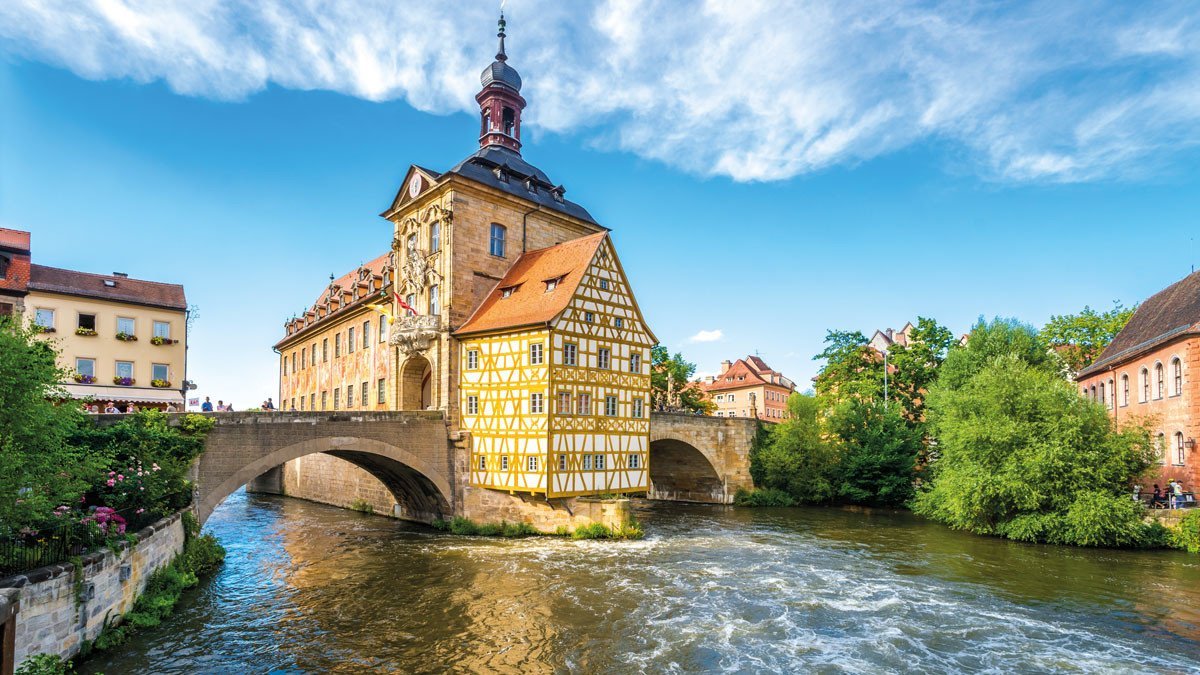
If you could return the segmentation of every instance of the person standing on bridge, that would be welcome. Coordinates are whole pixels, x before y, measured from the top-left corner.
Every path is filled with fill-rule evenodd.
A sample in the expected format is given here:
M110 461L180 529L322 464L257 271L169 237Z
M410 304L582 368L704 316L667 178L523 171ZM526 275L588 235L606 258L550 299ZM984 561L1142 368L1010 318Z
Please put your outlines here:
M201 406L201 412L213 412L213 405L211 402L210 398L206 396L204 401Z

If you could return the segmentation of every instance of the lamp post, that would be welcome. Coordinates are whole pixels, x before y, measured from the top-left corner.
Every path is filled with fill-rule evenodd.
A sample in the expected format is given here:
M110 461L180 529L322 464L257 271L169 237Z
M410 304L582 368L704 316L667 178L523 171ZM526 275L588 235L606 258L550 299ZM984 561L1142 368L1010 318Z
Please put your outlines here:
M886 411L888 401L888 352L886 347L883 352L884 362L884 406Z

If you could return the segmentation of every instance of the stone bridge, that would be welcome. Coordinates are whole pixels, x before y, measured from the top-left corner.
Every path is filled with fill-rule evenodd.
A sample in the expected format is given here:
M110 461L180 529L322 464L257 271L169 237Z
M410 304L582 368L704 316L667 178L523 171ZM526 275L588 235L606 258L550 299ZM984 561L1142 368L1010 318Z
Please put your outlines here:
M547 500L467 487L468 440L449 429L441 412L343 412L217 413L203 453L193 469L197 487L197 513L202 523L229 494L254 481L257 491L282 493L279 466L317 452L344 459L378 479L392 495L396 505L392 516L425 522L462 515L483 521L520 519L547 527L563 522L574 523L608 516L584 500ZM754 420L705 417L681 414L656 413L651 416L650 473L652 499L729 504L737 488L750 488L749 451L755 428Z

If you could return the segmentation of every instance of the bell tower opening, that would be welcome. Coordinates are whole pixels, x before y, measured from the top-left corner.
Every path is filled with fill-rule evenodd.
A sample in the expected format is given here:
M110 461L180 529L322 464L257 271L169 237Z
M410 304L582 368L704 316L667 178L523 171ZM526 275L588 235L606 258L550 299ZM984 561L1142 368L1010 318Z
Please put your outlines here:
M520 136L520 116L527 102L520 96L521 79L517 71L507 63L505 21L502 14L498 23L499 48L494 62L481 72L481 91L475 96L481 110L481 128L479 141L481 147L496 146L507 148L519 154L521 145Z

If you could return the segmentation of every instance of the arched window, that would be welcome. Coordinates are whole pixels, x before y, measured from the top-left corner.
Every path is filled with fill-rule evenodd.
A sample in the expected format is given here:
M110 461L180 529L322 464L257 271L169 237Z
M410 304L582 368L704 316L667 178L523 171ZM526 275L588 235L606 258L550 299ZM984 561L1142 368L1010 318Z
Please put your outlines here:
M1185 444L1183 432L1177 432L1175 436L1176 458L1175 463L1182 466L1185 462Z
M1097 389L1096 385L1092 385L1091 388L1091 399L1093 402L1097 401Z
M1129 403L1129 379L1127 374L1123 374L1121 378L1122 388L1122 405L1126 407Z
M1142 392L1141 395L1140 402L1144 403L1149 400L1150 392L1150 383L1148 370L1144 367L1140 372Z
M514 136L515 122L515 111L511 108L505 107L502 112L503 130L506 135Z
M1180 359L1177 357L1172 360L1173 395L1178 396L1182 394L1182 364Z
M1157 363L1155 366L1155 386L1156 398L1160 399L1164 397L1165 379L1164 369L1161 363Z
M503 225L492 223L490 230L490 243L489 250L491 255L499 257L505 257L506 243L506 229Z
M1099 401L1107 405L1107 401L1105 385L1103 382L1099 386Z
M429 250L430 253L434 253L440 250L440 223L435 222L430 227Z

